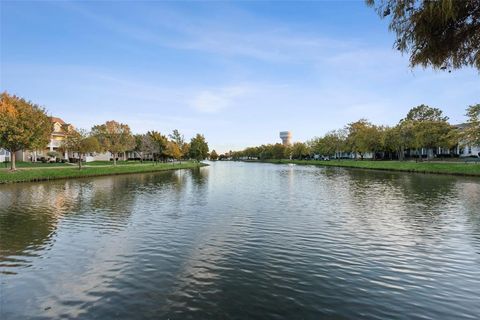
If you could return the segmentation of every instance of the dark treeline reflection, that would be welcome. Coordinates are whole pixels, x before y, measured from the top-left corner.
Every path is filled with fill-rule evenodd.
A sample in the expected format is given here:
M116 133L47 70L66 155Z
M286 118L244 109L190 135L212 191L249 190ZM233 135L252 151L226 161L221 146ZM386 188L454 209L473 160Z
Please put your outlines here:
M352 192L362 193L382 185L384 192L401 192L405 198L411 199L412 196L421 201L435 203L446 197L455 196L458 190L454 187L458 180L447 175L417 174L390 172L370 170L334 168L326 168L328 175L335 177L341 176L343 179L347 173Z
M376 201L385 201L385 207L389 205L388 200L394 198L403 200L404 205L410 204L428 207L428 213L434 212L436 209L440 209L450 201L460 196L457 186L458 180L450 176L426 174L428 175L363 170L336 168L325 168L325 174L329 179L331 184L339 183L346 188L344 191L349 193L352 199L364 204L367 209L369 205L373 206ZM394 207L397 204L389 204Z
M75 204L74 200L77 194L76 188L72 188L71 182L60 182L62 183L28 184L19 184L4 186L0 186L0 259L5 259L11 255L33 254L34 251L42 249L50 240L56 229L60 219L68 212L75 209Z
M384 234L382 241L398 241L397 236L401 235L408 243L414 237L421 236L422 241L430 241L434 243L443 240L448 233L457 233L456 227L459 220L468 220L467 224L471 231L465 234L478 238L480 234L480 185L477 178L458 178L446 175L415 174L335 168L325 168L325 175L328 179L330 197L340 198L351 206L349 212L348 229L362 239L368 236L368 232L374 231L379 234ZM473 243L475 251L480 251L479 242Z
M0 186L0 260L11 260L10 256L34 255L36 251L43 249L49 245L58 226L65 217L79 223L89 219L99 223L99 229L106 223L105 219L113 221L117 228L121 228L126 225L138 198L147 195L155 197L162 197L162 193L167 193L171 196L176 194L176 201L180 202L190 176L194 189L206 183L207 177L207 172L198 170L191 172L183 171L171 171L153 174L130 175L110 177L100 177L92 179L66 180L32 184L19 184Z
M27 250L37 250L45 245L49 240L56 227L57 222L54 216L48 215L35 216L19 210L10 210L6 213L2 212L0 216L0 261L6 260L8 256L27 254Z

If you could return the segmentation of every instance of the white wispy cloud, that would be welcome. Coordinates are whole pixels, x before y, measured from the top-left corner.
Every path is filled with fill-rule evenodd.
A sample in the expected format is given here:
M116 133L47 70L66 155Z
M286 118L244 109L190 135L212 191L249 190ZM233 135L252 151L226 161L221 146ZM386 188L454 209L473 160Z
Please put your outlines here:
M62 5L111 31L137 41L161 47L201 52L230 57L244 57L274 63L308 63L327 58L339 50L348 52L359 45L358 41L351 39L338 39L316 35L301 34L285 26L278 24L273 25L269 24L263 25L260 20L251 17L251 23L255 28L245 30L244 25L239 28L226 28L232 21L219 20L215 22L205 18L201 19L180 14L170 9L162 8L161 10L145 9L145 16L150 19L143 19L145 23L132 25L113 16L92 11L87 6L70 2Z
M208 113L215 113L220 111L231 106L237 102L235 100L240 98L245 95L250 91L247 87L243 86L234 86L232 87L220 88L213 90L203 90L194 96L190 101L189 105L199 112Z

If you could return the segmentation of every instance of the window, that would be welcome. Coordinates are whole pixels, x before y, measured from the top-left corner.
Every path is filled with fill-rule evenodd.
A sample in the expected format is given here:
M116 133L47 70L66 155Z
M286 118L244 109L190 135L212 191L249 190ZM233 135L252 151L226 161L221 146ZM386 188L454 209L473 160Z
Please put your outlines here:
M468 154L471 154L472 152L472 148L470 145L468 148Z

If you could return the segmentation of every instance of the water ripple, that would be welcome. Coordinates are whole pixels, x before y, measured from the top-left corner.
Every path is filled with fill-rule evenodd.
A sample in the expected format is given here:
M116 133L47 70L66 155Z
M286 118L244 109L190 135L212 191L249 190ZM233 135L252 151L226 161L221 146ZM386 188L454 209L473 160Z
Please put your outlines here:
M101 319L255 319L259 318L280 319L476 319L480 313L480 183L477 179L444 176L404 174L318 167L216 162L205 169L15 185L0 187L0 315L2 319L32 318Z

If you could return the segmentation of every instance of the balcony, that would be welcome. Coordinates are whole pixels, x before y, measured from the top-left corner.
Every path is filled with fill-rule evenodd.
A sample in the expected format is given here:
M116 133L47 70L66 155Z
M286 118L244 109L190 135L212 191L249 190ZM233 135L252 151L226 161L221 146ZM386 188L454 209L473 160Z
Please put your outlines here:
M56 140L51 140L49 144L48 143L47 148L58 148L62 145L62 141Z

